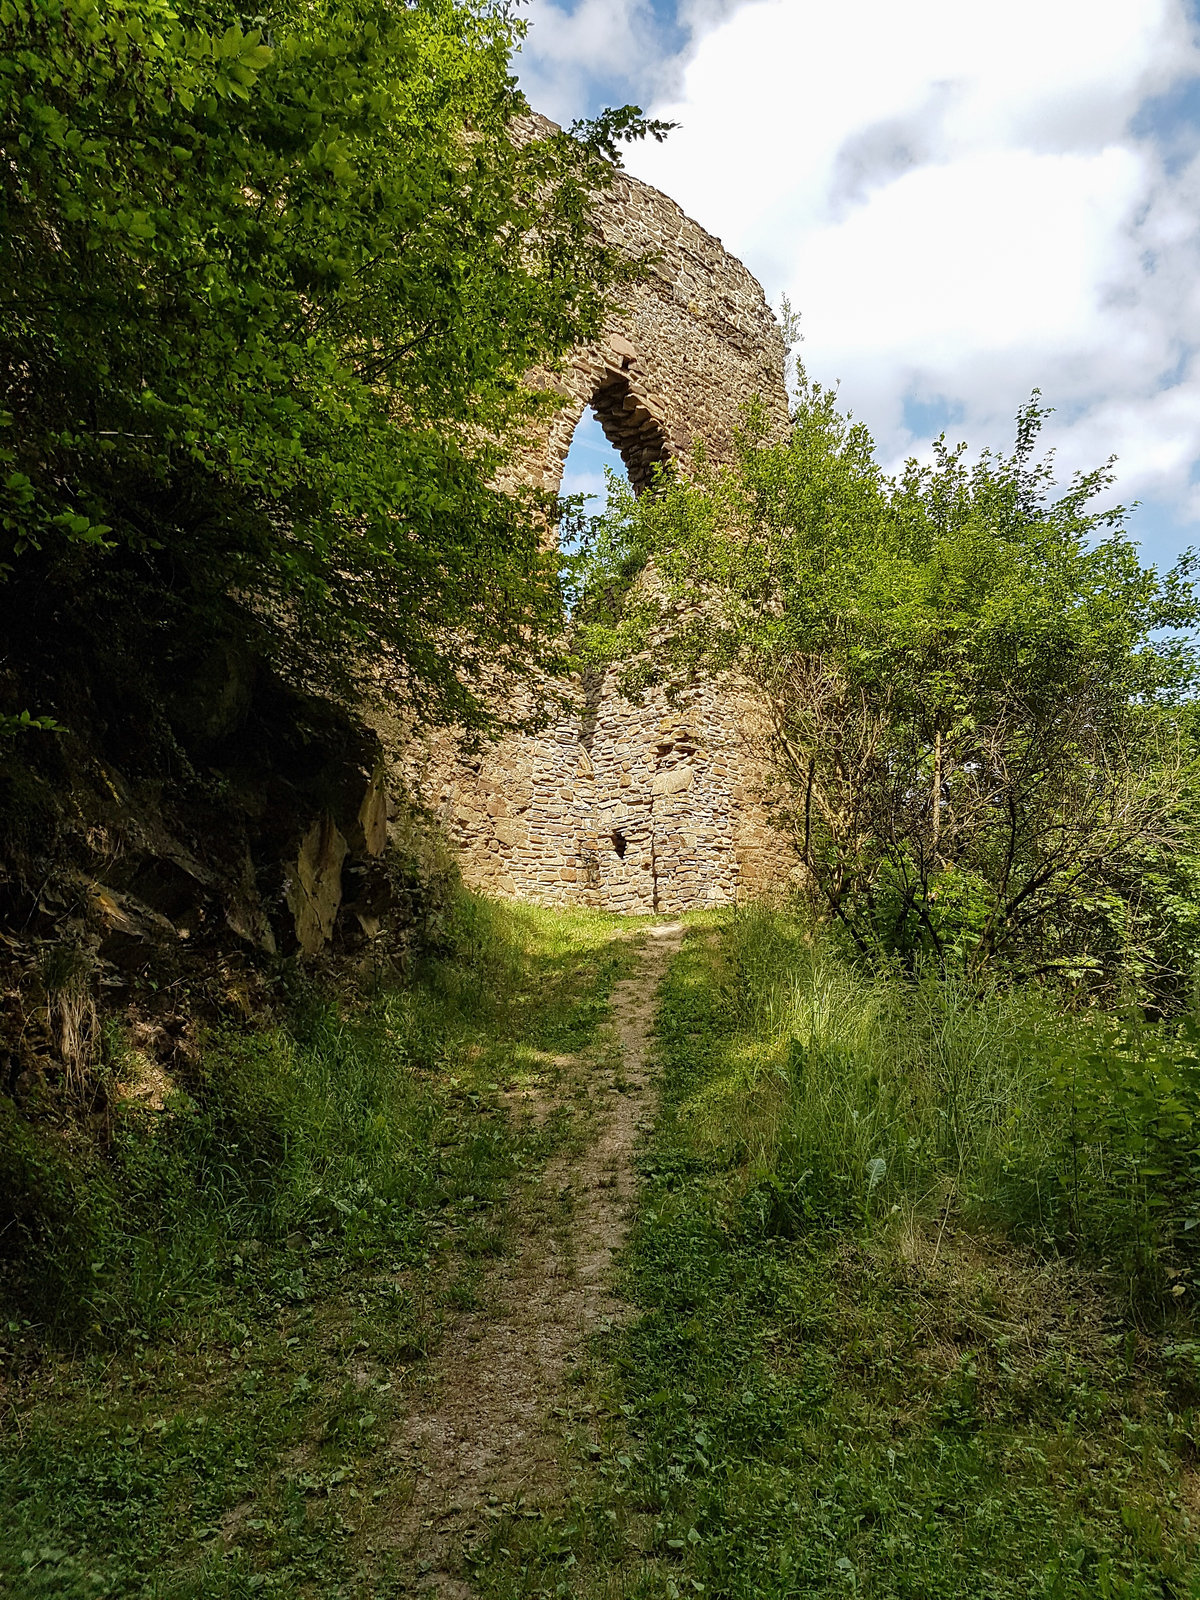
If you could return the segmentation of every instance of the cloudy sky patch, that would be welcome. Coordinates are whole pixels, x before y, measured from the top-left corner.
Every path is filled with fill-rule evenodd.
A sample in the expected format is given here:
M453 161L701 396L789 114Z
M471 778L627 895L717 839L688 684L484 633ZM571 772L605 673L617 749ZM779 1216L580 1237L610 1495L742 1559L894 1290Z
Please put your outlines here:
M634 146L628 167L666 191L752 268L776 306L785 293L802 316L802 355L812 377L840 385L841 400L872 428L888 461L923 452L941 426L975 446L1008 444L1014 412L1036 385L1056 412L1049 429L1064 472L1117 455L1120 497L1144 502L1133 525L1148 558L1163 561L1200 536L1200 55L1195 8L1176 0L845 0L836 8L810 0L574 0L533 0L530 36L517 65L532 101L563 121L630 99L683 125L663 146Z

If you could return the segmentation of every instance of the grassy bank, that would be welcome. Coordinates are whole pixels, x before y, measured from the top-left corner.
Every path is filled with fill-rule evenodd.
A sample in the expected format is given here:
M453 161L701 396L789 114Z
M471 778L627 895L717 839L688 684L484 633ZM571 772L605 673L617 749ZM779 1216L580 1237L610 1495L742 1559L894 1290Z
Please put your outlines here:
M307 990L276 1027L221 1031L208 1039L187 1088L162 1084L153 1104L135 1095L120 1108L106 1148L86 1149L14 1124L5 1129L8 1172L33 1181L23 1209L22 1306L0 1339L4 1407L0 1459L0 1589L11 1596L237 1596L263 1592L374 1596L394 1592L386 1535L389 1507L407 1491L385 1448L407 1388L455 1312L472 1305L488 1260L506 1249L506 1201L586 1119L586 1101L539 1119L524 1113L528 1094L553 1102L563 1055L588 1052L629 949L614 919L493 906L466 896L458 909L453 956L429 965L414 982L348 1001ZM114 1045L113 1074L135 1072Z
M710 935L695 929L664 988L659 1021L664 1070L662 1115L643 1152L643 1189L626 1271L637 1319L602 1345L571 1420L577 1457L576 1497L560 1520L535 1528L506 1523L481 1557L478 1578L486 1595L719 1596L739 1600L858 1595L877 1600L1184 1597L1200 1594L1197 1377L1187 1187L1191 1037L1062 1013L1038 995L975 995L863 977L800 924L753 913Z

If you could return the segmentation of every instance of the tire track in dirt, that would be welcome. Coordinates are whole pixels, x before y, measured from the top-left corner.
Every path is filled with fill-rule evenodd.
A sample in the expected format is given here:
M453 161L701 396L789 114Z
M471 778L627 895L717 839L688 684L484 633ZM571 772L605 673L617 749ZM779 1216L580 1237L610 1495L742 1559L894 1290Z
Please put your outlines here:
M485 1309L460 1316L448 1329L428 1383L392 1442L398 1466L412 1472L412 1497L393 1519L392 1536L412 1575L413 1592L464 1600L474 1591L449 1570L461 1545L483 1526L493 1506L523 1501L527 1511L552 1501L560 1486L561 1431L550 1411L562 1399L569 1367L583 1357L591 1333L623 1320L629 1310L612 1291L613 1262L625 1240L636 1183L634 1152L640 1131L653 1112L650 1047L656 992L682 939L683 925L671 922L648 929L636 972L613 988L612 1021L619 1046L594 1085L607 1101L596 1135L584 1152L559 1155L546 1164L536 1196L518 1202L516 1252L496 1268L485 1290ZM555 1225L566 1201L569 1225Z

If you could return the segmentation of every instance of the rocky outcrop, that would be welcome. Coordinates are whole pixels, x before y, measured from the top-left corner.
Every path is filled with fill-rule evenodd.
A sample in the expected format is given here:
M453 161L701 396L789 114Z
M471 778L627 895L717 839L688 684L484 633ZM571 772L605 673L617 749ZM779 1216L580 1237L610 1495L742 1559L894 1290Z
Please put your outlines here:
M266 986L280 957L330 954L358 962L397 961L432 935L447 904L452 868L436 841L425 848L415 819L389 795L378 739L356 716L328 702L302 695L262 669L225 662L240 680L234 692L211 661L166 703L150 691L156 675L143 672L142 699L127 737L116 723L114 708L132 692L126 683L74 673L64 650L64 680L54 701L69 729L54 735L30 734L0 752L0 1090L22 1102L44 1082L95 1085L99 1019L116 1013L157 1041L160 1066L188 1044L197 1020L267 1007Z

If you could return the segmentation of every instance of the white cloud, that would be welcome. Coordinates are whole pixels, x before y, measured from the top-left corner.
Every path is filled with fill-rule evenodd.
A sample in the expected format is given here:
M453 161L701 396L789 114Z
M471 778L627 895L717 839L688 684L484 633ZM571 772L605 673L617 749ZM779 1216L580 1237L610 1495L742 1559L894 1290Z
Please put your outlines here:
M1006 444L1016 408L1036 384L1058 412L1051 431L1064 466L1091 465L1116 451L1122 496L1147 495L1198 517L1190 473L1200 454L1200 161L1167 163L1165 145L1130 128L1147 99L1200 70L1183 0L847 0L762 0L739 7L695 0L679 12L697 38L653 110L683 124L665 145L634 147L629 167L673 196L755 270L775 302L784 291L803 315L804 359L814 377L842 383L842 397L874 430L886 455L896 458L926 442L905 428L905 401L944 402L961 421L951 430L974 443ZM649 26L638 0L623 0L603 12ZM587 0L575 13L581 30L594 10Z
M525 13L531 32L516 62L523 89L534 108L564 124L588 113L597 86L619 85L622 92L615 97L622 102L631 94L649 99L663 80L655 19L649 0L577 0L571 10L555 0L532 0Z

